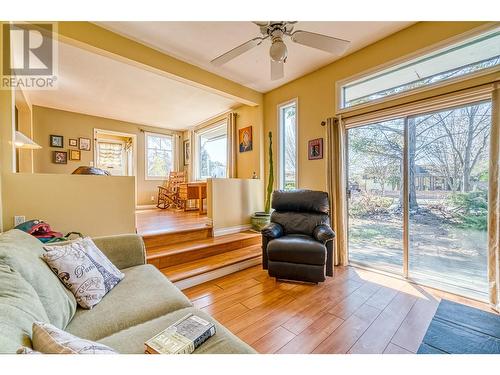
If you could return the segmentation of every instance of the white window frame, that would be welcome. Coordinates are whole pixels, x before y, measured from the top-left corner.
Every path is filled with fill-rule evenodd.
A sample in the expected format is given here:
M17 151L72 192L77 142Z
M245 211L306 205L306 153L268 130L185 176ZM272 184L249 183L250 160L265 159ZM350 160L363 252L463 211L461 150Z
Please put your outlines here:
M168 178L168 175L160 177L161 176L148 176L148 137L153 137L168 138L171 140L172 150L172 166L171 171L175 171L176 167L175 158L176 158L175 149L176 148L174 134L167 134L148 132L144 132L144 154L145 162L144 179L147 181L163 181Z
M401 98L442 87L458 82L471 79L490 74L499 70L498 66L488 68L469 74L441 81L421 87L385 97L372 100L368 102L348 107L342 107L344 100L344 96L343 87L350 83L372 75L395 66L437 51L470 38L474 37L492 30L498 28L498 23L489 23L472 30L452 37L427 47L418 50L414 52L392 60L388 62L369 69L362 72L337 81L335 84L336 98L335 108L337 114L341 114L368 107L385 102Z
M229 151L229 136L227 126L227 119L223 119L198 129L194 130L194 148L191 146L194 151L194 159L193 157L194 167L193 169L194 173L194 179L197 181L206 181L206 178L202 178L200 175L200 144L199 139L203 134L212 130L212 129L224 126L226 127L226 146ZM229 157L228 152L226 152L226 178L228 178L228 171Z
M283 108L290 106L295 105L296 111L295 120L296 142L295 172L296 189L300 188L299 187L299 167L298 163L299 157L299 106L298 99L297 97L284 102L277 104L277 127L278 131L277 142L277 147L276 147L278 155L277 161L278 183L278 187L280 190L284 189L284 164L285 166L284 157L284 143L283 124L281 120L281 112Z

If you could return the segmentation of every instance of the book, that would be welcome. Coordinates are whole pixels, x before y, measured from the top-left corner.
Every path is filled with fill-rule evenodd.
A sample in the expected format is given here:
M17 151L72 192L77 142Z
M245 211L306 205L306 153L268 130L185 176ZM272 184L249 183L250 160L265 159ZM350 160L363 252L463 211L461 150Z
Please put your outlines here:
M185 316L155 336L145 342L145 354L190 354L197 348L216 333L215 325L214 324L191 313Z

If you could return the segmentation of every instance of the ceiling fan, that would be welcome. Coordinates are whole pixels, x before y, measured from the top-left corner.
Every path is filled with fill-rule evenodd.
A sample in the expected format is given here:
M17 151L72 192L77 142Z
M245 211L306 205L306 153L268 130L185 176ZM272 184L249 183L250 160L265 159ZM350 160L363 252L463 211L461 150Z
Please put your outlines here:
M211 63L217 66L220 66L261 44L265 40L270 39L271 45L269 52L271 63L271 80L276 80L284 77L284 64L287 59L287 55L288 51L284 40L287 36L294 42L303 45L318 49L336 55L340 55L344 53L349 46L350 42L346 40L336 38L321 34L300 30L293 31L294 25L298 21L258 21L253 23L257 25L260 29L262 36L254 38L213 59Z

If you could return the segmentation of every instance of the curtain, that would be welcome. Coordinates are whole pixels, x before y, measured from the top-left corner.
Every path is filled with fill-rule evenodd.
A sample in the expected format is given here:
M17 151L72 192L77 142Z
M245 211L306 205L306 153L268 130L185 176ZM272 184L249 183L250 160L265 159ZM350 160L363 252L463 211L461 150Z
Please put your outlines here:
M492 95L492 114L490 140L489 184L489 211L488 226L489 230L488 249L488 272L489 292L490 302L493 308L500 312L500 165L500 101L500 83L495 83Z
M236 118L237 114L233 112L229 112L227 116L227 178L236 178L236 147L237 143L236 132Z
M345 131L341 118L336 118L332 117L327 119L327 169L328 189L331 211L331 225L336 233L335 244L335 265L347 266L348 262L347 241L346 242L347 228L347 224L345 208L345 194L346 190L345 183Z
M173 149L174 159L173 170L176 171L180 171L180 156L183 151L181 146L180 145L180 135L176 134L175 134L171 137L173 137Z

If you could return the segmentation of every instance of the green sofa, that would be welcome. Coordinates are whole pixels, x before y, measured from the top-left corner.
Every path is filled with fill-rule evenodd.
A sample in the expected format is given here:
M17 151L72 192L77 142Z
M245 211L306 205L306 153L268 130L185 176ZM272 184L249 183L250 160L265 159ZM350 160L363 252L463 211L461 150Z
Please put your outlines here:
M145 251L142 237L135 235L124 235L95 238L95 243L125 275L124 279L104 297L102 301L90 311L78 307L74 297L63 285L39 256L44 252L41 241L19 230L11 230L0 235L0 353L14 353L22 345L31 347L32 322L37 321L48 322L77 336L106 344L120 353L143 353L145 341L187 314L192 312L215 323L217 333L194 352L197 353L255 353L254 350L205 313L195 308L182 292L169 281L159 270L145 262Z

